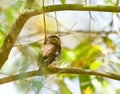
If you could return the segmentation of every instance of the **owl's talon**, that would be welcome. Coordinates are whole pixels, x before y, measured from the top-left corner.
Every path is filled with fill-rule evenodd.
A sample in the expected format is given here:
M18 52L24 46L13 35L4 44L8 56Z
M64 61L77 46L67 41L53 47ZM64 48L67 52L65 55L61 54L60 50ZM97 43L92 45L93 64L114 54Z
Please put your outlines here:
M51 71L55 71L56 70L56 66L54 64L50 64L48 67Z

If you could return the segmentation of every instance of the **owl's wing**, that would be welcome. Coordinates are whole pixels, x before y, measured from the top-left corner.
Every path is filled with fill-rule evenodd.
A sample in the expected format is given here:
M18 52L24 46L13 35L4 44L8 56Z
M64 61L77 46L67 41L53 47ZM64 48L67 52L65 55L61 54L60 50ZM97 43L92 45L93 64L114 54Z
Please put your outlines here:
M45 46L44 44L43 50L42 48L41 53L43 57L49 65L51 63L57 58L55 57L59 56L61 50L60 46L52 44L46 44Z
M40 58L37 60L39 60L38 64L40 67L41 68L47 67L50 63L51 64L55 59L56 61L56 57L59 56L60 56L61 48L62 47L52 44L47 44L43 45L43 46L41 50L41 52L38 58Z
M44 44L41 50L41 53L42 57L46 59L47 58L48 58L50 54L54 53L55 49L55 46L51 44L46 44L45 46Z

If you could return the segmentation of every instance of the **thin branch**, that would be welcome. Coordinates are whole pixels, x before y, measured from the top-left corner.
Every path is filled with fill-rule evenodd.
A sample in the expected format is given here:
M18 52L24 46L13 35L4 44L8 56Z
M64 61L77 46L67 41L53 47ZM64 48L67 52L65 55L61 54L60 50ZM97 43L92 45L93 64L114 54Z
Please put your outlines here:
M55 10L55 18L56 24L58 35L59 36L60 36L59 33L59 26L57 18L57 12ZM55 5L55 1L53 0L53 5Z
M32 71L30 72L18 74L15 75L2 78L0 78L0 84L2 84L13 81L26 78L28 77L37 76L41 73L38 71Z
M49 73L47 73L48 75L52 74L56 74L54 73L59 74L80 74L91 75L104 77L116 80L120 80L120 75L106 72L102 73L104 72L93 71L89 70L85 70L76 68L54 68L53 70L49 70ZM18 80L23 79L28 77L39 76L43 74L39 71L32 71L30 72L19 74L18 74L11 76L3 78L0 78L0 84L6 83L9 82Z
M98 5L92 5L78 4L61 4L63 5L59 4L61 5L53 5L44 7L43 11L44 9L44 13L45 12L61 11L68 10L81 11L93 11L106 12L120 12L120 6L112 6Z
M60 36L62 36L74 34L88 34L89 36L89 31L77 30L73 31L71 31L67 32L69 31L63 32L59 32ZM92 34L90 35L95 34L97 35L100 34L98 35L103 34L117 34L117 32L115 31L108 31L110 32L106 31L94 31L90 32ZM50 31L46 33L53 35L56 34L58 34L58 32L52 32ZM27 36L26 35L26 37L27 37Z
M59 11L71 10L72 12L72 10L75 11L92 11L107 12L120 12L120 6L110 6L96 5L92 5L76 4L61 4L59 5L55 5L47 6L43 8L36 9L32 9L30 10L26 9L23 11L22 12L15 21L12 26L10 30L8 35L6 37L4 41L4 43L0 50L0 68L2 67L5 62L8 58L8 56L18 36L25 23L30 17L41 14L50 12Z
M43 13L43 17L44 25L44 33L45 35L44 40L44 44L46 44L47 35L46 32L47 32L46 27L46 15L47 14ZM45 1L43 0L43 9L45 6Z

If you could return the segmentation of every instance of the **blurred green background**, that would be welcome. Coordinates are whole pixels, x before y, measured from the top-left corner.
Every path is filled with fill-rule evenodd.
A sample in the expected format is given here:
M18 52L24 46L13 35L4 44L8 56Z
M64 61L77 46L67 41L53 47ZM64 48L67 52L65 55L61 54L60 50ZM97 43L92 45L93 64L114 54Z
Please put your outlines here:
M49 13L46 14L47 35L53 35L59 33L56 31L59 31L61 35L60 38L62 42L62 49L61 58L57 66L61 68L76 68L87 69L95 71L108 72L119 74L120 72L120 49L119 51L120 45L120 36L119 32L115 32L120 29L120 17L119 13L115 13L109 12L110 13L101 12L67 11L57 12L57 22L56 24L55 12ZM4 84L0 86L0 94L8 94L10 89L12 94L120 94L120 82L106 78L99 77L95 76L82 75L64 74L50 75L46 78L40 76L23 79L17 81ZM44 28L43 23L44 23L42 14L31 18L27 21L16 41L10 53L9 58L2 68L0 76L1 79L5 75L13 75L17 73L23 73L32 70L38 70L37 62L37 58L41 48L44 38ZM0 0L0 40L0 47L1 47L7 34L8 34L12 24L22 10L25 0ZM119 5L119 0L79 0L54 0L54 4L80 4L103 5L110 5L114 6ZM36 7L42 7L42 0L35 0L33 5L33 9ZM45 0L45 5L53 5L53 0ZM58 28L57 26L58 23Z

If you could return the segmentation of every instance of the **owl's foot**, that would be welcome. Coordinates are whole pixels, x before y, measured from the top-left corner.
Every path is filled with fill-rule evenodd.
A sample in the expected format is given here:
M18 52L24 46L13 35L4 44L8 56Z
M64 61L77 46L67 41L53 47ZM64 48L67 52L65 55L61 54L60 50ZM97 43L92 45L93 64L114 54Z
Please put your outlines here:
M55 64L51 64L47 67L53 72L57 71L56 70L56 65Z

